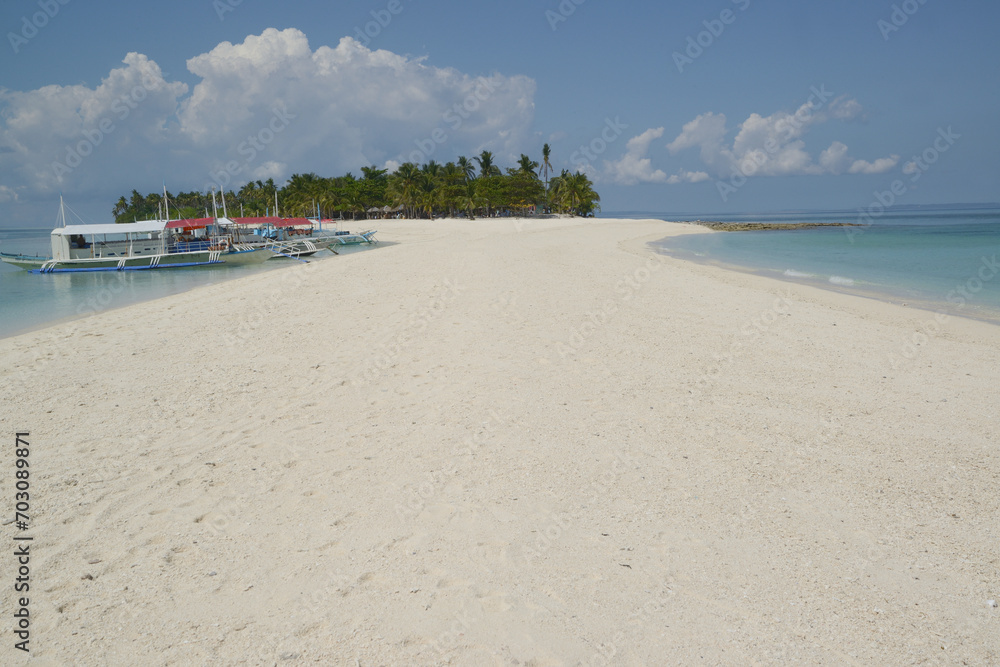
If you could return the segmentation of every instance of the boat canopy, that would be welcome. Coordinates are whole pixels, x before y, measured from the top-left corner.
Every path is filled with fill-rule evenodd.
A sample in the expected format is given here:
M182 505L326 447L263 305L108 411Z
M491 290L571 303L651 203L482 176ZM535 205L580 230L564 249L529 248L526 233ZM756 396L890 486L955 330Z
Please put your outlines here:
M282 218L270 216L271 217L239 217L229 218L235 223L241 225L261 225L268 224L277 227L308 226L312 225L313 221L306 218Z
M201 229L215 224L215 218L201 218L199 219L190 219L172 220L166 223L165 229Z
M50 233L54 236L90 235L145 233L163 231L167 222L162 220L151 220L132 223L113 224L73 225L56 228Z
M170 220L152 220L129 223L114 224L72 225L55 228L51 233L55 236L90 235L144 233L183 229L201 229L215 224L260 225L269 225L280 227L312 226L313 221L306 218L249 217L238 217L234 218L219 218L218 222L213 218Z

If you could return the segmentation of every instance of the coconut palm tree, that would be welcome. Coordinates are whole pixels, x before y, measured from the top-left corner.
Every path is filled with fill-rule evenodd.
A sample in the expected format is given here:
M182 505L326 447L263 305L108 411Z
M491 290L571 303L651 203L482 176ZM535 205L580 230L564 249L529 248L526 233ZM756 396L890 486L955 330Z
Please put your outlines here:
M484 200L478 193L478 187L476 182L472 181L467 181L462 186L457 200L459 207L465 210L470 220L475 220L475 210L484 205Z
M553 180L554 185L552 190L553 198L561 211L568 212L578 215L585 216L599 208L600 197L593 189L593 184L584 172L572 173L564 170L558 178Z
M326 180L311 172L304 174L293 174L289 182L283 190L283 208L291 214L308 215L314 213L314 202L320 198L327 184Z
M121 196L112 211L113 215L115 218L116 222L119 222L119 218L123 216L127 213L129 207L128 202L124 196Z
M460 167L453 162L448 162L441 170L438 178L440 194L440 203L449 210L449 215L453 217L456 209L461 208L460 200L463 186L467 181L464 173Z
M429 176L432 180L437 178L439 176L441 169L441 165L432 160L426 164L421 167L421 171Z
M519 169L523 172L536 177L535 169L539 168L539 163L531 160L530 157L525 154L521 154L519 161Z
M379 169L374 166L361 167L363 174L362 180L376 180L387 174L389 170L383 169Z
M434 209L438 205L441 193L441 189L437 187L437 183L434 177L429 173L421 173L421 177L416 197L417 206L432 220L434 219Z
M545 185L546 201L546 205L548 205L549 179L549 174L552 169L552 166L550 161L551 151L550 145L547 143L543 145L542 153L543 157L541 168L542 176Z
M440 169L439 177L445 185L453 185L461 182L465 180L465 176L460 167L453 162L449 162Z
M340 179L336 178L323 178L320 186L315 194L315 204L318 205L318 211L316 211L321 219L325 216L329 218L333 218L334 212L343 210L347 208L346 198L346 190L342 186Z
M281 198L281 212L287 215L313 215L319 205L321 214L330 215L350 211L355 215L389 203L404 207L408 216L413 217L420 212L431 217L465 211L471 217L481 214L489 216L496 210L523 212L544 200L555 210L586 216L599 208L600 198L586 174L564 171L558 176L551 177L550 146L544 144L541 165L522 153L516 167L501 171L492 152L485 150L472 160L464 156L443 165L432 161L422 166L411 163L402 164L392 175L373 166L362 167L363 178L357 179L350 173L332 178L320 177L313 173L294 174L278 192L273 179L252 181L243 185L237 193L224 193L231 209L234 201L244 207L247 215L260 215L271 210L277 193ZM120 197L112 210L117 222L152 218L162 204L163 193L142 194L132 189L131 196ZM193 217L210 206L209 194L192 192L169 196L172 216ZM479 179L474 164L478 162ZM539 167L546 183L539 176Z
M475 175L475 168L471 160L464 156L460 156L457 160L457 165L464 175L465 180L472 180Z
M359 212L367 215L367 209L364 195L358 181L354 179L342 189L339 200L342 207L352 212L352 219L357 220Z
M391 177L387 193L394 204L406 207L408 217L414 217L414 208L417 202L421 180L421 171L415 164L407 162L401 165Z
M480 178L483 178L501 174L499 167L494 164L494 156L492 152L485 150L475 159L479 164L480 168Z

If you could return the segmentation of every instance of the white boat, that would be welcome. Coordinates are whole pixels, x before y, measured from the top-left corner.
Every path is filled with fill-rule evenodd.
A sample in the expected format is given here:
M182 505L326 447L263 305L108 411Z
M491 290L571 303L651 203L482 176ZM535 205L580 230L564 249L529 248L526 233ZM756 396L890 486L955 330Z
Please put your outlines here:
M149 220L130 223L66 225L65 208L60 196L60 224L51 233L52 257L42 257L0 252L0 260L35 273L148 270L225 264L240 265L259 263L275 257L303 258L339 246L377 243L375 229L359 234L336 230L335 221L315 218L230 218L223 212L223 217L171 220ZM328 230L323 230L323 222L328 223Z
M60 217L63 224L51 232L52 257L42 257L0 252L0 260L35 273L144 270L228 264L235 265L262 262L275 254L266 248L234 243L213 218L178 220L150 220L123 224L65 225L64 205L60 199Z
M336 246L373 244L378 242L375 236L378 230L369 230L360 234L335 230L335 223L331 220L322 221L315 218L283 218L271 216L267 217L249 217L223 218L219 220L229 236L238 244L253 247L267 247L273 251L275 257L287 257L298 258L310 256L324 249L332 250ZM324 221L329 226L334 224L334 229L322 230Z

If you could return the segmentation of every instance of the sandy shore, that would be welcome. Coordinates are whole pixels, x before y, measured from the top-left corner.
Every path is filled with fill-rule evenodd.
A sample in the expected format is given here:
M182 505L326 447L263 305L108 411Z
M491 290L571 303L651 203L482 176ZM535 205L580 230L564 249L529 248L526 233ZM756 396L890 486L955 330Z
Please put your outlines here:
M687 664L998 664L1000 658L1000 568L997 372L1000 327L954 318L935 324L935 314L653 255L645 243L672 234L705 233L697 227L652 221L504 221L380 222L379 249L249 277L0 341L0 431L6 441L0 485L6 515L13 508L14 432L31 431L31 644L35 664L634 665ZM9 629L14 601L13 525L7 525L1 600ZM0 654L5 665L25 661L8 629Z

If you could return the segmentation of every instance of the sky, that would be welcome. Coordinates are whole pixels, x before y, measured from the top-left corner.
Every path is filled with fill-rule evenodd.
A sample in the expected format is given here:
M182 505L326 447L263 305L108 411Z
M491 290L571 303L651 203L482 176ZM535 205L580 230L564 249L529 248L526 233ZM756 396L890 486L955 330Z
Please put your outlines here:
M522 152L540 162L543 143L551 144L553 169L585 170L601 195L604 213L635 211L691 214L868 208L874 204L921 205L998 202L1000 64L1000 3L984 0L938 0L807 2L787 0L717 0L698 3L590 0L382 0L354 2L231 0L176 0L170 3L64 0L2 0L0 15L0 227L51 227L60 197L88 223L108 222L118 196L168 189L173 192L238 187L250 180L273 178L281 184L296 172L335 176L370 165L392 168L403 162L449 161L490 149L502 166L512 166Z

